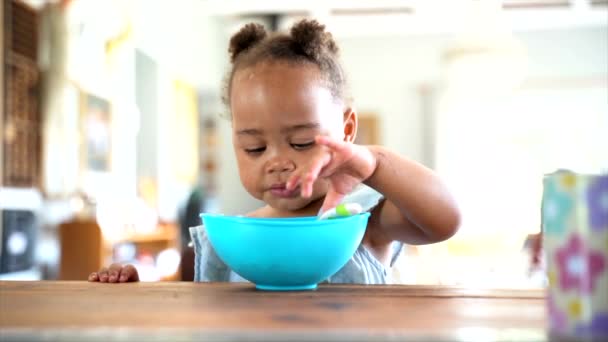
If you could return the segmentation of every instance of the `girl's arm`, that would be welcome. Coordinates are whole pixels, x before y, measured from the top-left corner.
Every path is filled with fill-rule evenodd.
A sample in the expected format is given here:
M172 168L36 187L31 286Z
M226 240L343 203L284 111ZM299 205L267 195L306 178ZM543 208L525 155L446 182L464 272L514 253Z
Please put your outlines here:
M384 195L386 200L374 210L371 223L377 228L375 237L386 242L396 240L411 244L426 244L446 240L455 234L460 223L460 214L455 202L443 183L433 171L386 148L379 146L367 146L376 158L376 167L372 175L363 182Z
M316 136L316 143L320 145L315 156L297 172L292 174L287 184L287 189L295 189L297 185L301 184L302 197L311 197L313 185L318 179L324 179L330 184L321 209L325 211L338 205L344 197L362 182L383 194L386 200L373 210L370 225L373 230L373 244L377 246L388 246L389 242L396 240L411 244L425 244L442 241L454 235L458 228L460 220L459 212L453 199L439 178L433 171L386 148L378 146L363 146L325 136Z

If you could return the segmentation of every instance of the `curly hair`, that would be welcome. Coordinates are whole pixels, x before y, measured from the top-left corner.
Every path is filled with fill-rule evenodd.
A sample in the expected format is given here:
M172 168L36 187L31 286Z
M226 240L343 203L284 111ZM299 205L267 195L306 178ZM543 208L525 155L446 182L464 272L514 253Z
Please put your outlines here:
M289 33L277 33L270 36L262 25L253 23L248 24L241 28L230 40L229 50L232 66L226 78L224 88L223 101L229 108L233 76L237 70L253 66L258 63L270 61L290 63L296 65L317 65L323 81L336 99L347 101L347 83L344 71L339 61L339 50L331 34L325 30L325 26L314 20L303 19L294 24Z

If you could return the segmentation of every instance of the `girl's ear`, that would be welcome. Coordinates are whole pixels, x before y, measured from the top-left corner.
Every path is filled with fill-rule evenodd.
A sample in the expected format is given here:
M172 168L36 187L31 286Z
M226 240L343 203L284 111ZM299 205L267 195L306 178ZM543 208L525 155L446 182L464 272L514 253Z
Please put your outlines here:
M343 124L344 142L354 142L356 137L358 122L357 113L351 108L349 107L344 110L343 116Z

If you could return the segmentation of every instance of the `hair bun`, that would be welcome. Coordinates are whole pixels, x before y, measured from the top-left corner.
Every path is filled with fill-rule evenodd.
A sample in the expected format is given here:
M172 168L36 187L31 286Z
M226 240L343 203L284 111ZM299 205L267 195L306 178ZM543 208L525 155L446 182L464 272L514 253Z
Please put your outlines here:
M331 54L338 54L338 48L332 37L331 33L325 31L325 25L320 24L317 20L308 20L304 19L296 23L291 29L291 34L292 38L301 51L306 55L316 60L320 56L323 49L327 49Z
M242 28L231 38L229 47L229 51L231 58L231 62L235 63L234 62L238 56L244 51L255 45L264 39L267 35L265 28L261 24L253 23L249 23Z

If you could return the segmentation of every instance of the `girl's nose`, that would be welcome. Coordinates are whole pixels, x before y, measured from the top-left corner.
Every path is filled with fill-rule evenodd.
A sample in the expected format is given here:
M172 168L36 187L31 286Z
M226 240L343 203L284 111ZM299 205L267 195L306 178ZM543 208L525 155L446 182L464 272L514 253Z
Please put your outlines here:
M274 158L268 162L267 167L266 169L267 173L288 172L295 170L295 165L291 160L283 158Z

